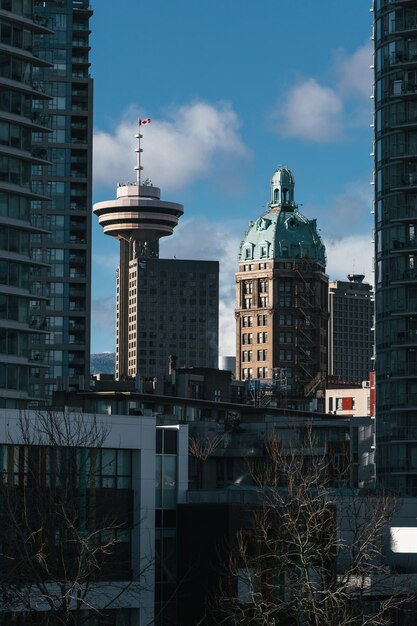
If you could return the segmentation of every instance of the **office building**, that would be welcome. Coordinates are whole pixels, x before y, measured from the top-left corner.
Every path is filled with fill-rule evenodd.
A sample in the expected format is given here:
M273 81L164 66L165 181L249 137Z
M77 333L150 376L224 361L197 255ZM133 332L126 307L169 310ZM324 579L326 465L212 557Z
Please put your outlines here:
M44 333L42 325L31 322L30 309L41 305L44 292L32 283L41 272L46 271L42 263L30 258L30 236L41 236L42 230L31 224L30 207L31 202L41 202L45 196L31 184L31 169L47 167L44 155L31 147L31 134L35 133L42 137L47 129L43 120L38 120L32 113L32 100L46 105L46 97L35 85L33 76L51 65L47 62L36 57L33 50L33 37L50 37L51 31L33 20L32 1L16 2L1 0L0 7L0 219L0 408L25 408L29 402L34 400L34 389L29 387L29 376L31 367L39 362L39 353L32 350L33 330Z
M35 35L34 47L37 55L48 62L47 66L37 68L33 78L35 86L49 97L34 99L32 117L52 129L48 135L32 132L33 149L49 160L49 165L37 165L32 168L34 190L49 197L48 201L36 200L32 202L32 219L34 224L50 232L32 237L32 258L50 264L50 270L42 270L33 279L33 288L48 296L50 300L37 303L32 311L34 324L43 326L48 332L39 338L38 350L48 367L34 369L31 381L40 396L50 398L56 387L82 388L89 377L90 362L91 254L92 168L92 81L89 75L89 22L92 12L88 0L44 0L33 2L36 21L53 30L50 36Z
M271 200L266 211L255 222L251 222L240 246L239 261L239 270L236 276L236 379L253 379L261 382L255 384L280 397L281 405L304 409L309 407L312 400L317 399L317 392L323 392L327 368L327 320L328 280L325 270L326 259L324 246L317 231L316 220L309 220L298 211L294 198L294 176L285 166L276 170L271 181Z
M173 582L176 578L173 545L176 541L176 509L178 502L184 502L187 485L187 455L188 429L186 425L156 425L156 416L96 415L70 410L22 413L16 410L0 410L0 453L5 467L1 489L3 503L0 530L2 545L0 578L3 592L0 604L0 624L41 626L47 623L81 623L93 626L99 623L111 626L138 626L162 622L154 619L164 601L165 616L172 608Z
M116 380L122 380L128 377L156 377L162 379L169 371L178 367L216 367L218 360L218 262L169 259L159 259L159 239L171 235L183 212L183 205L161 200L159 188L153 186L148 180L141 184L139 173L142 168L138 164L136 184L118 184L116 199L95 204L93 208L105 233L120 240L120 262L117 275L116 310ZM138 154L142 151L139 143Z
M374 307L372 285L363 282L365 275L357 274L348 275L348 281L335 280L329 282L329 320L328 375L336 376L342 381L359 382L369 379L369 373L373 365L372 361L373 353L373 311Z
M400 492L417 495L417 352L417 138L416 130L417 116L417 0L376 0L373 7L375 51L374 113L375 252L375 347L377 443L378 457L377 464L379 480L385 486Z

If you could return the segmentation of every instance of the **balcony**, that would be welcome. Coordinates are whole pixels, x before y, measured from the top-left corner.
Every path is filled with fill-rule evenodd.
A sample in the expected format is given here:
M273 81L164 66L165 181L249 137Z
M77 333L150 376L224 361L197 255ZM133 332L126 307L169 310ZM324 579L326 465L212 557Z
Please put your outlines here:
M391 252L394 252L398 250L414 250L417 246L417 240L414 236L414 238L407 238L409 239L403 241L401 240L396 239L392 241L392 248Z
M411 363L407 363L402 365L398 365L391 368L391 370L387 374L387 378L400 377L413 377L417 376L417 363L413 362Z
M413 67L417 64L417 55L414 53L408 53L395 53L390 56L390 62L391 66L400 65L405 65Z
M415 220L417 215L417 207L413 206L400 206L396 207L390 205L386 221L385 219L383 222L388 221L395 221L399 220L400 221L404 220L408 221L411 220Z
M417 281L417 268L408 268L403 270L394 270L388 274L383 276L383 282L387 283L394 282L412 282Z
M70 254L70 265L85 265L86 261L86 258L84 254Z

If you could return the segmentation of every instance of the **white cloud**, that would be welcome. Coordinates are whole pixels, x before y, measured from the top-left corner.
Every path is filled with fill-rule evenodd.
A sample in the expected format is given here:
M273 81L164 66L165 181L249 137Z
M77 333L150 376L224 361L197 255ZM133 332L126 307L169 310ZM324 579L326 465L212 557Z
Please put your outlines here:
M371 68L372 58L372 44L366 43L349 56L343 51L336 51L335 58L334 70L339 80L339 90L346 95L350 95L355 92L359 95L369 100L372 90L372 72Z
M333 76L333 84L329 86L323 84L313 77L305 77L289 88L283 98L281 96L272 117L277 131L283 136L319 143L325 143L337 141L346 136L348 130L358 127L365 127L370 119L370 98L372 87L372 73L370 69L372 58L372 47L367 43L349 55L343 50L334 51Z
M331 279L346 280L348 273L365 274L365 278L366 282L373 283L374 279L372 263L373 263L373 247L370 234L366 235L356 235L329 240L324 239L327 253L327 273Z
M282 135L322 143L335 140L339 138L341 131L342 100L332 89L322 86L314 78L308 78L291 89L284 98L277 114L277 129Z
M114 334L115 324L115 297L107 297L105 298L100 298L92 300L92 325L99 330L104 330L106 331L111 329Z
M167 190L177 189L190 184L214 172L221 177L221 164L223 159L234 160L245 159L250 155L239 134L239 119L229 103L210 104L206 102L198 101L170 111L166 119L157 119L143 130L143 153L144 176L152 178L155 185L160 186ZM94 136L94 181L102 185L114 187L118 182L135 180L134 168L136 161L134 150L136 146L135 134L139 111L131 106L117 124L112 132L97 130Z
M337 238L347 232L357 235L369 233L369 237L372 230L371 210L372 206L372 188L368 180L359 180L352 183L348 183L344 185L339 193L331 198L325 206L321 205L310 207L304 212L309 216L317 217L319 228L327 233L328 239Z

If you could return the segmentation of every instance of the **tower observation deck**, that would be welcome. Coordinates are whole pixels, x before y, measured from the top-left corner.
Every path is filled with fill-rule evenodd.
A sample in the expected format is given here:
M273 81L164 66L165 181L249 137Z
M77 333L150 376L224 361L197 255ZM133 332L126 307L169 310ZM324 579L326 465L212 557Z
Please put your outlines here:
M94 205L94 212L97 216L105 234L115 237L121 241L121 248L124 247L123 242L128 242L132 248L132 252L138 258L159 258L159 241L161 237L171 235L185 209L181 204L160 200L160 189L146 182L144 185L130 184L119 184L117 188L117 196L116 200L99 202Z

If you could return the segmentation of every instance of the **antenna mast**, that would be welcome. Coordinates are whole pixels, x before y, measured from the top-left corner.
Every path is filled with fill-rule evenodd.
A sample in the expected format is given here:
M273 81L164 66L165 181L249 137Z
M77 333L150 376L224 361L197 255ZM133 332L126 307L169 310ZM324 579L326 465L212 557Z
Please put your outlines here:
M144 151L141 147L141 140L143 136L140 131L141 131L141 126L151 123L151 118L145 119L138 119L138 131L135 137L138 141L137 148L134 150L137 154L137 163L135 167L136 173L136 184L138 188L138 194L141 183L141 171L143 170L143 166L141 164L141 153Z

